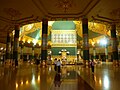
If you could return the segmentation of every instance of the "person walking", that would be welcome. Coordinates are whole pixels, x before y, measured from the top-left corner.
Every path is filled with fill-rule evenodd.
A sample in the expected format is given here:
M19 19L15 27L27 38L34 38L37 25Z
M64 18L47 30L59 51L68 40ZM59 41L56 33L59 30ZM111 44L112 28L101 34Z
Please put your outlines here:
M57 58L55 58L54 65L54 70L57 71Z
M61 69L61 65L60 58L57 62L57 72L60 73Z
M90 62L91 66L92 74L94 74L94 64L95 64L92 58L91 64Z

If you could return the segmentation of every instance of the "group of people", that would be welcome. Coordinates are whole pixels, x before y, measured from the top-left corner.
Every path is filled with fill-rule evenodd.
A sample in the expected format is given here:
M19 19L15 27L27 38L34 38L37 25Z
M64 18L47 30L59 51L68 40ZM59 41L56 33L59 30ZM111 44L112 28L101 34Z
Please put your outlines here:
M59 73L60 73L61 69L61 62L59 58L58 61L56 57L55 59L54 64L54 70Z
M59 58L58 61L56 57L55 59L54 62L54 70L58 73L62 72L61 71L61 62ZM95 63L93 59L90 61L90 65L92 73L94 73L94 67Z

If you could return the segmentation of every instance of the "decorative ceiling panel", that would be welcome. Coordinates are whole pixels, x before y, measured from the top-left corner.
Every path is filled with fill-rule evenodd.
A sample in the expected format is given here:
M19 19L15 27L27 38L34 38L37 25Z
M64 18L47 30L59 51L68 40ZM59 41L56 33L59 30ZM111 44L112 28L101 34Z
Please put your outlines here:
M36 7L40 9L43 13L44 11L44 14L48 14L46 15L52 17L56 16L63 17L67 15L68 16L79 16L84 15L88 13L89 13L89 10L90 12L93 7L94 9L94 6L101 0L49 0L51 1L47 0L42 1L44 0L33 0L34 4L35 2Z
M114 22L112 21L114 18L116 25L117 23L117 33L120 34L120 4L120 0L1 0L0 3L0 33L3 34L7 35L7 32L12 32L14 29L14 25L17 23L19 23L21 27L22 26L28 24L39 22L41 22L43 18L46 18L50 20L57 20L61 21L66 20L76 20L80 21L83 16L85 15L88 19L89 21L93 20L93 15L97 20L98 21L104 23L105 21L108 25L109 22L107 21ZM100 27L99 26L100 30L96 29L97 30L91 30L97 33L104 34L109 33L102 29L104 27ZM81 28L77 27L79 31L78 31L81 36ZM1 42L6 42L6 37L5 39L1 39L0 43ZM98 15L100 16L102 17L98 17ZM3 38L1 35L0 37ZM28 33L23 33L26 34Z

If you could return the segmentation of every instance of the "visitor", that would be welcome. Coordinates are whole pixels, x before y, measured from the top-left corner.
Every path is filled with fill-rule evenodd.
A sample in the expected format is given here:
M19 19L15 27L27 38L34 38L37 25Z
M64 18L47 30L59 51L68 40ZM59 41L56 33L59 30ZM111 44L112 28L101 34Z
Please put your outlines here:
M57 58L55 58L54 63L54 70L57 71Z
M57 62L57 72L60 73L61 69L60 71L61 67L61 65L60 58Z
M93 58L91 62L90 62L92 73L93 75L94 73L94 66L95 62L94 64Z

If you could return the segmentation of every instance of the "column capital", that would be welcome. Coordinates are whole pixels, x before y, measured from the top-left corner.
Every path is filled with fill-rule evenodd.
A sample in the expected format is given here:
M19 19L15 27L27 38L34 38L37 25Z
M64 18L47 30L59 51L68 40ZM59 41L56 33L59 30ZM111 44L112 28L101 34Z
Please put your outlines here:
M43 17L42 22L47 23L48 23L48 19L46 18L44 18Z
M116 25L117 24L113 23L111 25L111 30L116 29Z
M87 19L87 16L83 15L82 18L83 19Z
M82 22L84 22L88 23L88 18L82 18Z
M116 23L114 22L112 22L111 25L116 25Z
M20 25L19 24L15 24L15 30L20 30Z

